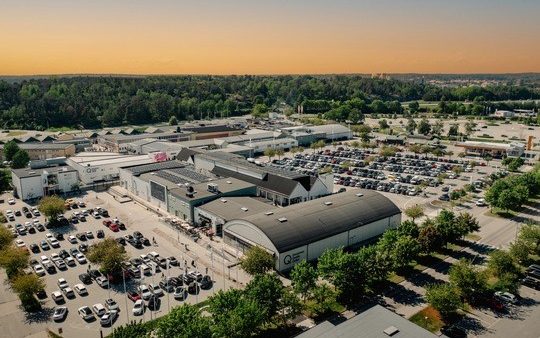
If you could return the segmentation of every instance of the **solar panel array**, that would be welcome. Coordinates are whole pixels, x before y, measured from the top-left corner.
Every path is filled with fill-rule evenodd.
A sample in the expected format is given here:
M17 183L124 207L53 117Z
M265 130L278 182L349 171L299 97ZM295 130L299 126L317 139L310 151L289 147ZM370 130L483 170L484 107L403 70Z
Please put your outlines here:
M176 175L168 171L162 170L164 171L160 171L156 172L156 176L157 176L175 184L182 184L188 183L192 184L197 183L186 179L186 178L179 176Z
M284 170L280 168L269 166L259 166L246 160L242 158L235 158L228 161L243 167L255 172L260 173L270 173L279 176L287 178L292 179L298 178L306 176L306 175L292 171Z
M168 170L166 171L182 176L191 180L198 183L207 181L211 178L195 171L194 172L194 168L188 167L185 167L181 168L176 168Z

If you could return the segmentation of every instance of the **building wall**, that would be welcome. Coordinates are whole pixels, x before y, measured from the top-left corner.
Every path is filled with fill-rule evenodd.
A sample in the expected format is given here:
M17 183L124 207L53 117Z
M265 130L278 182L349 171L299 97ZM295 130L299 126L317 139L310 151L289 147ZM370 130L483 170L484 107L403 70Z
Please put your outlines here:
M307 256L309 261L317 259L325 250L329 248L346 247L348 243L348 235L347 231L342 233L338 234L313 243L309 244L307 250Z
M57 174L59 187L59 190L64 193L72 191L74 186L78 184L78 176L76 171L71 171L69 172L60 172Z
M43 197L43 189L42 180L40 176L35 176L33 177L25 177L20 179L20 190L18 190L19 196L22 200L26 200L36 198Z
M307 260L308 249L308 245L306 245L288 251L277 255L276 269L279 271L286 271L292 269L293 266L299 263L303 260Z

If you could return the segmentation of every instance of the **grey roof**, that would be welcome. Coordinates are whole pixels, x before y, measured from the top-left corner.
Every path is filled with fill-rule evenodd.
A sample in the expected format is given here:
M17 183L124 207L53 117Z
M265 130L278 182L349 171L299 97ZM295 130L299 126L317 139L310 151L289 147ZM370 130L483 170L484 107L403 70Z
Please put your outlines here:
M262 213L243 218L243 221L248 222L260 229L274 245L279 252L284 252L358 227L367 224L401 213L400 209L389 199L376 191L363 190L352 190L293 205L275 210L273 216ZM283 222L279 219L287 219Z
M171 161L157 162L153 163L133 166L123 168L131 172L134 176L138 176L145 173L153 172L161 170L176 168L181 168L186 166L186 164L175 160Z
M38 150L40 149L45 150L49 149L50 150L59 150L66 149L72 146L72 144L60 143L55 142L55 143L48 142L42 143L37 142L35 143L24 143L18 144L19 148L26 150ZM0 145L0 149L4 148L2 147L4 146Z
M195 133L207 133L220 132L239 131L242 129L232 127L227 125L208 125L204 126L182 127L181 130L186 130L191 131Z
M192 186L195 192L192 198L186 195L187 188L184 186L179 186L178 188L169 190L171 194L179 198L189 202L189 201L196 200L204 198L208 198L212 196L217 196L241 190L250 188L254 188L255 186L247 182L235 179L236 178L225 178L223 179L215 180L197 184L193 185ZM212 193L207 190L207 186L210 182L218 185L219 194Z
M380 305L376 305L347 320L339 319L334 321L328 320L321 323L309 330L295 337L298 338L324 338L328 337L351 338L361 337L366 338L434 338L438 336L428 331L387 309ZM395 333L390 335L383 332L389 329Z
M212 201L198 207L200 209L213 214L227 221L236 218L250 216L262 212L272 211L277 208L268 201L266 203L257 199L249 197L227 197Z
M259 187L287 196L291 194L299 183L291 179L282 177L280 176L267 174L261 179L235 171L230 170L220 167L216 166L212 171L212 173L222 177L231 177L251 183Z
M62 166L58 166L42 168L34 169L30 168L14 169L11 170L14 175L20 178L33 177L37 176L41 176L43 172L53 173L66 172L75 172L76 170L70 166L66 165Z

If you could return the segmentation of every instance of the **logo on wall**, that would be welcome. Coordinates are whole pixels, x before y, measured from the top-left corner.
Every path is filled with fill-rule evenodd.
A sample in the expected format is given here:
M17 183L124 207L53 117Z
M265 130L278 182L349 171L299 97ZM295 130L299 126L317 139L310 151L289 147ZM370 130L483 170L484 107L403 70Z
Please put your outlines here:
M291 255L286 255L284 258L283 262L285 263L283 264L287 264L287 265L291 263L292 259Z

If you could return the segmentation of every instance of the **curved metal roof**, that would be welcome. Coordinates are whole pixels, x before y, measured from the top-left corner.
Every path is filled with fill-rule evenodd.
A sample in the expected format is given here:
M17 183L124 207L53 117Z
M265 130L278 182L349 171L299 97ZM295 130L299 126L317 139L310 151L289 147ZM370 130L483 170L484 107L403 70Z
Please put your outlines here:
M349 190L349 191L332 195L282 208L275 209L272 214L264 213L259 213L240 220L232 220L225 225L225 230L236 222L242 224L250 224L262 231L279 252L285 252L294 248L315 242L334 235L401 213L400 209L389 199L376 191L368 190Z

